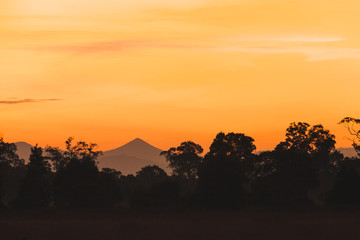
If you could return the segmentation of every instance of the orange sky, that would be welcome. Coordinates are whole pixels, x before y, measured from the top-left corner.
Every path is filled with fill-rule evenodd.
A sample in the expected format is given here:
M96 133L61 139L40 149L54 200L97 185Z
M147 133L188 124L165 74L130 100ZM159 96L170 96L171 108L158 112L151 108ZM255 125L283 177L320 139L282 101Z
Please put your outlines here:
M303 121L313 124L321 123L337 136L338 146L350 146L345 129L336 124L345 116L359 117L360 59L360 34L359 21L360 1L356 0L235 0L184 0L180 1L160 0L105 0L101 1L79 0L0 0L0 134L8 141L24 141L34 144L61 145L68 136L98 143L102 150L111 149L139 137L164 150L189 139L208 147L218 131L242 132L253 137L259 150L271 149L284 138L284 133L290 122Z

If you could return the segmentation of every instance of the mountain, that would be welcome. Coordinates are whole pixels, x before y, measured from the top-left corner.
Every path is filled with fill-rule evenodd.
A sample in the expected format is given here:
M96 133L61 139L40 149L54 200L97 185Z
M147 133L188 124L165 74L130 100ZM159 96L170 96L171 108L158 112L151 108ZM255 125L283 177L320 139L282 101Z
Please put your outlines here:
M162 156L160 156L161 150L138 138L118 148L109 151L105 151L102 156L98 159L99 163L98 166L100 171L103 168L113 168L120 171L124 174L134 174L138 171L143 167L147 165L157 165L162 168L166 171L169 172L165 158ZM27 164L31 151L32 145L25 142L16 142L15 144L17 147L17 153L20 158L24 159Z
M159 155L163 151L157 148L142 140L143 139L136 138L130 142L118 148L109 151L105 151L99 159L99 169L106 168L113 168L120 171L124 174L134 174L138 171L143 167L147 165L157 165L162 168L166 171L168 171L166 162L165 157Z
M345 157L356 157L357 155L356 150L355 152L354 148L350 147L352 148L338 148L337 150L341 152Z
M25 142L16 142L15 144L17 147L17 153L21 159L24 159L26 163L28 162L31 152L32 145L29 144Z

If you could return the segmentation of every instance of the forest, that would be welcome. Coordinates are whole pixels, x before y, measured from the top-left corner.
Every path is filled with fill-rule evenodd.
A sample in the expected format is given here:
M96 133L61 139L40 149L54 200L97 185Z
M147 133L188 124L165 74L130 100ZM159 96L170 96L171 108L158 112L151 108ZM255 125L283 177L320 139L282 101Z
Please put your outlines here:
M334 208L341 207L356 207L360 205L360 131L356 129L360 124L360 119L347 117L338 123L347 128L352 139L354 149L358 152L358 157L344 157L335 147L335 136L321 125L313 125L303 122L291 123L286 130L285 139L272 150L258 153L253 138L242 133L218 133L206 154L201 146L191 141L184 142L179 145L161 153L165 157L172 172L168 174L158 166L153 165L145 166L135 174L124 175L119 171L107 168L97 169L98 157L103 153L97 150L97 145L81 141L76 143L73 138L66 139L66 150L50 146L43 148L37 145L32 148L30 157L27 163L17 155L15 144L0 140L0 197L2 210L17 211L48 209L95 209L99 210L132 209L237 209L249 207L271 208L304 207Z

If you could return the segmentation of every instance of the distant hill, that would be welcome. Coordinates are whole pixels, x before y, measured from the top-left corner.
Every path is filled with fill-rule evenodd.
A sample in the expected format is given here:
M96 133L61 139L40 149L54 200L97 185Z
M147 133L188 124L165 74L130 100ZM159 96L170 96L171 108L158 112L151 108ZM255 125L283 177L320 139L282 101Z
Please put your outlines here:
M355 152L354 148L350 147L352 148L338 148L337 150L341 152L345 157L356 157L357 155L356 150Z
M109 151L105 151L103 155L99 159L99 169L106 168L113 168L120 171L124 174L134 174L138 171L143 167L147 165L157 165L162 168L166 171L169 172L166 161L164 157L160 156L162 150L155 147L146 142L138 138L118 148Z
M16 142L15 144L17 147L17 153L21 159L24 159L26 163L30 160L29 159L31 152L32 145L29 144L25 142Z
M100 171L103 168L113 168L120 171L124 174L134 174L138 171L143 167L147 165L157 165L162 168L169 173L168 165L164 157L160 156L161 150L138 138L118 148L109 151L105 151L102 156L98 159L99 163L98 166ZM27 164L31 151L32 145L25 142L16 142L17 149L17 153L20 158L24 159Z

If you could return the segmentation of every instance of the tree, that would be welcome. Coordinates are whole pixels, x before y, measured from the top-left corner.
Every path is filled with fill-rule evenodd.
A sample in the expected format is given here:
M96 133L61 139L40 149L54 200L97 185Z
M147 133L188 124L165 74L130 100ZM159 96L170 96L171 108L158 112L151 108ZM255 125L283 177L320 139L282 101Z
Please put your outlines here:
M64 168L68 164L69 160L64 155L64 151L60 150L60 148L56 147L47 146L45 152L46 150L46 157L50 162L52 167L52 171L57 172Z
M13 143L8 143L3 140L3 138L0 138L0 206L3 202L5 205L17 197L19 185L21 184L21 181L25 174L25 167L24 160L19 158L20 157L16 154L17 146Z
M210 147L210 152L206 154L204 163L200 171L199 178L199 190L203 200L207 204L220 207L239 205L242 200L246 197L247 193L246 186L253 171L253 153L256 148L254 144L253 145L254 139L241 133L230 133L226 134L221 131L216 137Z
M200 155L204 152L201 146L191 141L187 141L180 144L182 145L175 148L171 148L167 151L161 152L161 155L165 156L167 161L169 162L169 167L173 170L173 174L178 177L191 181L195 180L198 176L198 171L203 159Z
M122 174L121 172L114 169L108 168L103 168L101 172L98 174L100 174L99 183L100 181L101 197L101 203L104 207L108 206L110 207L114 205L114 204L118 204L122 199L123 198L121 186L121 180Z
M334 184L333 188L328 199L330 203L345 204L360 204L360 159L356 158L347 158L339 163L338 171L336 175L336 180Z
M15 144L13 143L8 143L4 142L3 138L0 138L0 171L1 169L1 168L12 167L24 166L24 160L19 158L19 157L16 153L17 148Z
M308 154L321 153L330 154L335 148L335 136L332 134L321 125L315 125L311 127L308 123L300 122L296 123L292 122L286 131L286 137L285 141L277 145L275 149L277 151L284 151L288 150L296 152L300 154Z
M20 189L19 195L17 201L17 203L20 207L31 208L47 207L50 202L50 186L49 182L50 174L51 170L50 165L47 160L43 155L43 148L36 146L31 149L31 153L28 165L27 166L27 173Z
M96 144L80 141L73 145L73 138L68 138L66 142L66 151L59 151L55 148L47 148L54 152L50 156L50 160L57 171L54 181L54 196L56 205L64 207L85 207L98 206L101 201L101 191L99 181L99 172L97 166L97 157L103 152L95 150L97 146Z
M122 173L121 172L111 168L103 168L101 172L110 176L113 176L111 177L117 180L117 181L121 179L122 175Z
M358 119L350 117L346 117L338 123L344 125L347 129L351 136L353 136L353 139L351 139L353 143L352 145L360 158L360 119Z
M136 177L135 181L130 182L128 181L130 176L127 176L126 179L127 184L131 184L133 190L130 197L130 201L133 206L150 207L160 207L168 205L173 203L179 198L180 187L177 182L170 178L163 169L155 165L151 166L146 166L136 173Z
M167 178L168 176L164 170L159 167L155 165L151 166L150 165L143 167L141 170L136 173L136 177L147 184L151 185L152 184L163 180Z
M283 201L287 203L298 201L304 202L308 201L308 196L309 190L318 188L320 183L319 178L320 174L330 174L339 159L339 155L335 148L335 136L332 134L321 125L310 126L310 124L302 122L290 124L286 131L286 137L285 141L278 144L275 149L272 155L272 162L275 169L272 175L271 181L267 181L272 183L272 189L273 197L279 201Z
M256 150L256 146L253 143L254 139L242 133L234 133L232 132L227 134L220 132L216 137L210 147L210 151L206 157L227 157L236 158L239 160L244 160L252 156L253 152Z

